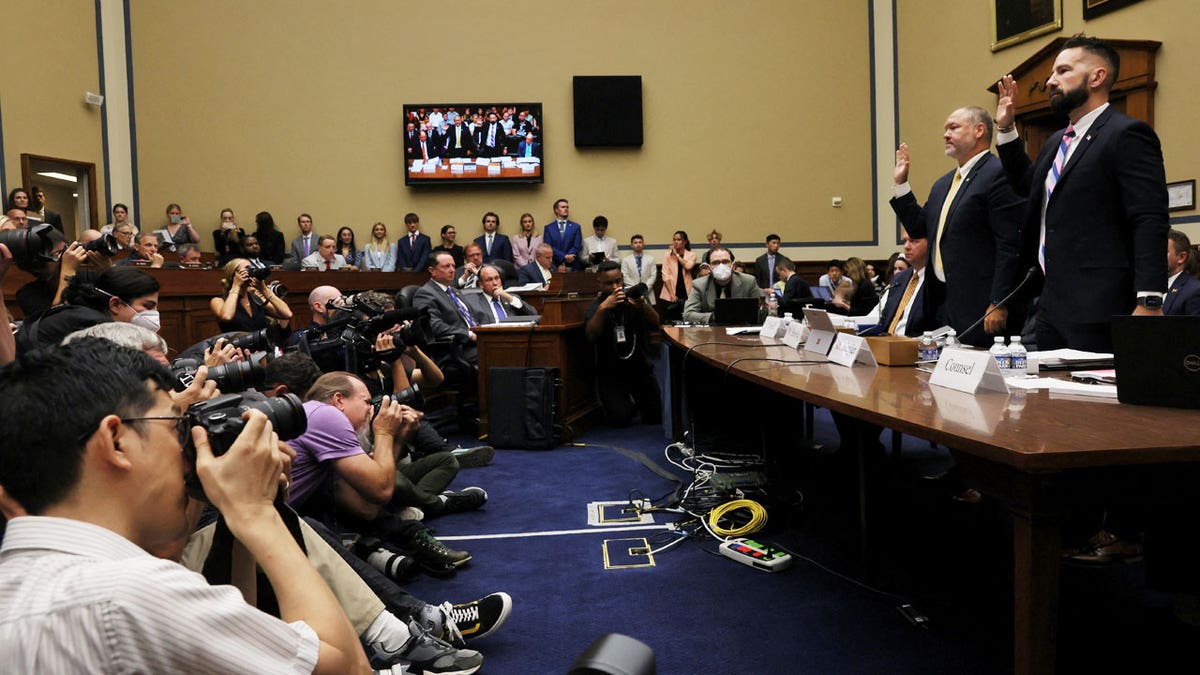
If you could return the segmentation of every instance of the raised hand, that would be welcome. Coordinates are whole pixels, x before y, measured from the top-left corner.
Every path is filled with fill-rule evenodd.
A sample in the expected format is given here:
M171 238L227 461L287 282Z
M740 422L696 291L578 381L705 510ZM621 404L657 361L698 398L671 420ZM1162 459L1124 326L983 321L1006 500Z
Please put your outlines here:
M906 143L901 143L896 153L896 162L894 170L894 181L896 185L901 185L907 182L910 166L909 149Z
M997 112L995 118L995 124L998 129L1007 129L1013 125L1015 117L1014 111L1017 94L1017 86L1012 74L1004 76L997 84L998 96Z

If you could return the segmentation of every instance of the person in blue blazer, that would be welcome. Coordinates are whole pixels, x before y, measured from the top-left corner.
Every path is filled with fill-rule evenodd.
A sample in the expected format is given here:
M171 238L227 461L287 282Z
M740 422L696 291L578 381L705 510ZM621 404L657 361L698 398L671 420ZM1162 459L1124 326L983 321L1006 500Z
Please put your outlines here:
M484 234L473 240L479 245L483 253L483 259L486 264L498 259L513 262L513 252L510 240L507 236L497 232L500 222L499 217L496 213L488 211L483 217L482 221Z
M580 271L583 267L579 254L582 248L582 232L580 224L569 220L569 202L565 199L558 199L554 204L555 220L544 227L543 242L550 245L553 251L553 265L555 270L562 271Z

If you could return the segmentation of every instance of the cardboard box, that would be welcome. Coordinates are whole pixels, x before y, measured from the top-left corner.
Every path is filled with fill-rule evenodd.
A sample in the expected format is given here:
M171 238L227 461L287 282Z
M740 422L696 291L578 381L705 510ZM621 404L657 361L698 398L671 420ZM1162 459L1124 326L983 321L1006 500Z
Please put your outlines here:
M918 346L919 340L915 338L888 336L874 336L865 338L876 359L880 364L890 366L911 366L915 364L918 354Z

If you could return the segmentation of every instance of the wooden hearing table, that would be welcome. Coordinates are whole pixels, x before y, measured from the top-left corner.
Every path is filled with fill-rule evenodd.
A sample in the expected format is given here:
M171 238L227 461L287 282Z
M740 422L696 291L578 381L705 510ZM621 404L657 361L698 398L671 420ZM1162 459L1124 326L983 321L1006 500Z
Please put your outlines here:
M1018 673L1054 673L1062 523L1071 510L1126 503L1145 504L1190 499L1200 478L1200 415L1196 411L1120 404L1112 400L1086 400L1052 397L1045 391L968 394L928 385L929 374L905 367L844 367L831 364L786 365L761 361L732 362L752 356L797 360L802 354L768 338L760 349L717 345L697 346L688 356L765 389L949 447L968 484L1005 505L1013 517L1014 579L1014 671ZM737 343L720 328L663 328L663 335L672 348L673 402L679 399L678 367L686 351L704 342Z

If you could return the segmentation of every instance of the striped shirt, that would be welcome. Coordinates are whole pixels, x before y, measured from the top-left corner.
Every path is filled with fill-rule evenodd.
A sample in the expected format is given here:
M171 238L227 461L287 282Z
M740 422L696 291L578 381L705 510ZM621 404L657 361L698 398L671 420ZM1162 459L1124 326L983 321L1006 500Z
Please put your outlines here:
M233 586L209 586L203 577L171 561L159 559L108 529L71 519L26 516L10 521L0 551L0 663L7 672L34 673L311 673L316 664L319 644L315 632L304 622L285 623L246 604Z

